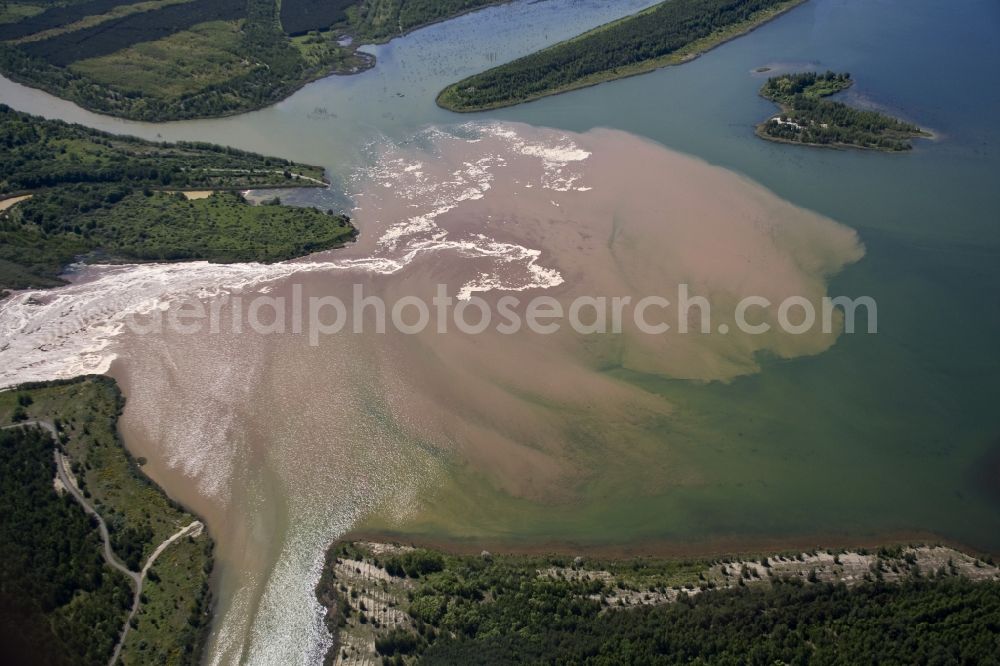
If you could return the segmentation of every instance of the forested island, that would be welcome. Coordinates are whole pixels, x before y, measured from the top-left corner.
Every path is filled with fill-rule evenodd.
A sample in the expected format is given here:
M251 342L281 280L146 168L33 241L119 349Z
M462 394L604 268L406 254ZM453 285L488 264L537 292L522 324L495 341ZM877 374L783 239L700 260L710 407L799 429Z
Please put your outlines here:
M357 233L346 216L309 208L283 206L278 202L254 207L238 191L251 188L324 186L322 168L203 143L164 144L108 134L77 125L30 116L0 105L0 290L61 285L60 272L76 260L117 261L169 261L203 259L219 262L278 261L340 246ZM201 191L207 198L189 199L191 189Z
M117 651L122 664L198 664L209 626L211 603L209 579L213 566L213 543L196 517L170 499L140 471L144 460L132 458L121 443L116 424L125 402L112 379L91 376L71 380L25 385L0 393L0 500L4 508L0 518L0 650L8 663L38 663L72 666L106 666ZM107 529L108 560L102 530Z
M42 89L97 112L136 120L157 121L230 115L258 109L281 100L310 81L332 74L353 74L373 66L373 57L358 50L360 44L387 40L421 26L496 2L490 0L191 0L5 0L0 7L0 73L22 83Z
M769 140L823 147L872 149L892 152L912 150L912 138L931 136L917 126L875 111L855 109L842 103L824 99L850 87L854 83L849 73L828 72L821 74L812 72L788 74L770 78L760 91L761 96L778 104L782 112L757 126L757 135Z
M448 86L437 97L438 105L451 111L470 112L505 107L619 78L640 74L662 67L685 62L729 40L744 34L800 4L805 0L668 0L631 16L599 27L581 35Z
M872 550L819 550L699 561L649 558L610 560L588 557L481 554L458 555L398 544L344 541L330 546L317 590L317 597L327 609L326 622L334 640L325 662L407 664L421 662L444 664L568 663L577 664L651 663L982 663L994 660L1000 633L1000 572L993 562L939 546L897 546Z

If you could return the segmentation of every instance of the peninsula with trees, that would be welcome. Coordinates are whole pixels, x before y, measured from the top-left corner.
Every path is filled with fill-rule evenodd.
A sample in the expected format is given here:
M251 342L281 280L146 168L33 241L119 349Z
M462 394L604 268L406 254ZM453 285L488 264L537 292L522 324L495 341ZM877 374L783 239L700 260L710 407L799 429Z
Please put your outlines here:
M779 105L782 111L757 126L757 135L767 140L830 148L854 148L895 152L912 150L912 138L932 136L917 126L876 111L857 109L826 98L850 87L854 83L850 74L828 71L821 74L812 72L787 74L770 78L760 91L761 96Z
M747 33L800 4L806 0L668 0L631 16L607 24L537 52L464 79L445 88L437 97L438 105L451 111L470 112L501 108L621 78L645 73L661 67L684 63L721 44Z
M420 27L498 2L494 0L2 0L0 7L0 73L12 79L69 100L92 111L135 120L158 121L226 116L258 109L280 101L309 82L333 74L353 74L374 66L374 57L359 50L363 43L382 42Z
M357 234L347 216L310 208L284 206L277 202L256 206L245 200L239 191L254 188L326 187L322 168L204 143L159 143L104 133L77 125L30 116L0 105L0 290L49 287L63 283L59 276L69 264L79 261L116 262L202 260L219 262L280 261L343 245Z

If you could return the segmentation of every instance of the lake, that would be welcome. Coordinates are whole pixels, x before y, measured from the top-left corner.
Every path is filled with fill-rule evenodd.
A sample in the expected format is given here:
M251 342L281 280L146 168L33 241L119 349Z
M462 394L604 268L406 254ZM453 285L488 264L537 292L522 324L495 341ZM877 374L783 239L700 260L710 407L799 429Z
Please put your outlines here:
M691 210L710 219L719 198L735 211L782 210L773 229L739 236L762 276L786 264L789 283L822 284L831 295L870 296L878 302L878 333L756 347L718 347L714 334L681 349L621 350L565 337L539 344L495 336L484 339L337 336L312 349L292 337L141 338L104 333L98 354L117 353L112 370L130 399L122 424L126 441L168 491L203 515L219 544L218 611L210 652L213 663L311 663L325 648L319 607L311 595L326 542L356 526L460 544L694 552L876 541L883 538L942 538L992 552L999 550L1000 365L1000 188L1000 88L992 84L1000 57L1000 6L990 0L906 2L902 0L813 0L750 34L685 65L485 114L457 116L436 108L433 97L446 83L653 3L550 0L489 8L373 48L379 64L364 74L318 80L272 108L232 118L151 125L101 117L2 79L0 101L18 109L154 139L212 141L327 166L335 183L330 191L289 193L284 200L355 210L362 236L357 247L323 256L323 267L298 275L307 294L346 296L352 260L400 260L400 253L377 244L394 221L435 202L422 192L408 199L402 177L378 190L381 170L422 161L439 182L452 172L474 185L476 156L498 155L489 191L434 221L453 238L471 241L495 217L519 221L490 236L508 249L543 247L539 261L565 278L557 296L589 282L610 289L634 280L650 288L687 255L667 251L669 234L628 205L648 193L651 212L691 198ZM912 120L937 135L904 155L809 149L764 142L752 131L775 107L757 96L767 66L776 72L811 68L850 72L857 81L845 99ZM385 297L428 293L434 283L469 284L480 273L524 265L498 260L474 242L474 253L427 252L394 274L366 273L361 282ZM591 192L555 190L543 199L516 188L546 178L538 163L516 163L509 144L451 142L482 127L508 127L530 145L575 147L593 154L587 163L558 163L601 197L580 205ZM140 292L154 298L164 279L187 291L230 280L285 295L291 284L287 271L178 267L168 277L127 271L107 290L126 305ZM623 269L602 253L603 224L618 210L637 244ZM670 230L700 240L729 235L693 223ZM804 252L827 256L834 275L795 262ZM786 252L769 256L758 243L780 237ZM577 219L591 237L572 237L566 223ZM687 195L666 185L692 173ZM711 247L723 264L739 248ZM709 282L717 271L692 274Z

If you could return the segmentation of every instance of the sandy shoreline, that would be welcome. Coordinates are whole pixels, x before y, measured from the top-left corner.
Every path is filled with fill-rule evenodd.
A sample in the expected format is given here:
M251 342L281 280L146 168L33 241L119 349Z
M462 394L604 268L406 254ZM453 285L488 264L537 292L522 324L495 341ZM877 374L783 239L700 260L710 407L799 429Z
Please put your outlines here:
M20 202L31 198L34 195L28 194L26 195L16 196L1 200L0 201L0 211L4 211L7 210L15 205Z
M205 199L215 194L216 190L182 190L180 191L174 191L170 193L180 192L188 200L196 200Z

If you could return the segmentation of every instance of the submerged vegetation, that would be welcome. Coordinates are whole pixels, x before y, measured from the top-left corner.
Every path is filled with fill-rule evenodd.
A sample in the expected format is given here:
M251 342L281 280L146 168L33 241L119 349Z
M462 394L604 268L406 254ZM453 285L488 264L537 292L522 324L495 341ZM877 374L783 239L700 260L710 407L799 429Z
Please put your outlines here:
M32 195L0 212L0 289L54 286L60 283L59 274L78 258L106 261L136 261L203 259L221 262L248 261L279 261L342 245L355 233L347 217L317 210L276 205L253 206L234 190L258 187L307 187L323 185L323 169L207 144L163 144L106 134L75 125L28 116L0 105L0 198ZM177 189L219 190L205 199L189 200Z
M750 560L728 558L711 562L647 559L607 561L557 556L455 555L397 545L352 542L332 545L316 591L335 641L326 661L402 663L763 663L860 663L975 663L993 658L1000 635L1000 571L991 563L941 547L885 548L878 551L793 553Z
M448 110L467 112L504 107L685 61L726 41L747 32L805 0L668 0L651 8L511 62L467 78L444 89L438 96L438 104Z
M888 151L903 151L912 149L911 138L929 135L917 126L875 111L854 109L842 103L824 99L850 87L854 82L849 74L829 71L821 75L813 72L783 75L770 78L760 91L761 96L778 104L782 112L758 126L757 132L762 138L779 141L829 147L850 147Z
M24 653L28 659L14 663L107 664L122 632L134 599L130 579L104 562L98 530L71 495L54 484L56 468L53 455L56 448L68 458L69 467L82 494L106 522L114 555L132 571L137 573L157 546L196 519L171 500L140 471L140 463L127 453L117 432L117 419L125 403L113 380L94 376L65 381L26 385L0 393L0 419L4 424L46 422L56 431L58 441L39 427L0 430L0 486L5 508L0 522L2 557L0 561L0 613L13 620L0 623L2 650L7 657ZM208 628L210 603L209 576L213 566L212 541L204 532L173 540L147 573L137 615L132 619L120 654L124 664L168 663L197 665Z

